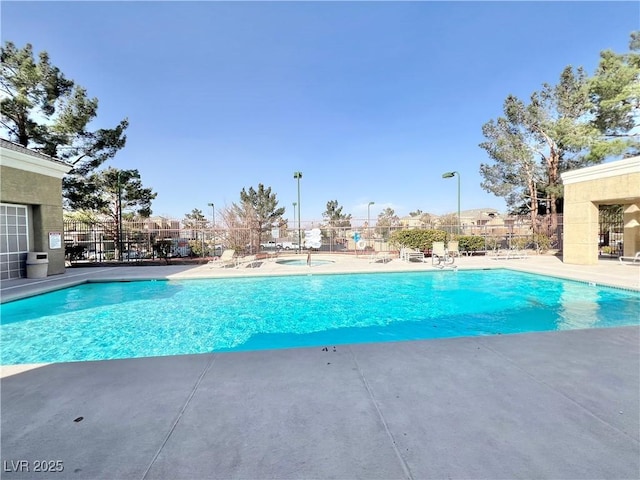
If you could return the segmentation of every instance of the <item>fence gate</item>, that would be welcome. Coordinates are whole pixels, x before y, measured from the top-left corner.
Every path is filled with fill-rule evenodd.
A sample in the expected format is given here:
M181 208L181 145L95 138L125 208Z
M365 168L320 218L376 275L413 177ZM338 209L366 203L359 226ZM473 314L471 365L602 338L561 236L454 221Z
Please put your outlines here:
M622 255L623 249L623 230L624 226L623 217L623 205L599 205L599 256L610 256L617 257Z

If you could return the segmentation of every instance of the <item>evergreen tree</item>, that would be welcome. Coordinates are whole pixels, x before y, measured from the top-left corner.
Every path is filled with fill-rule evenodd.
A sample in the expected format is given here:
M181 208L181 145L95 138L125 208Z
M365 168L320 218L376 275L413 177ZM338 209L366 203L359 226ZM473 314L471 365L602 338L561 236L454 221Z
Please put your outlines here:
M143 188L138 170L119 170L112 167L89 175L87 181L92 194L85 203L86 207L84 210L94 218L105 218L104 227L106 233L113 238L116 243L116 248L119 253L122 249L120 244L124 239L120 230L120 218L127 220L132 220L137 217L147 218L152 214L151 202L158 195L149 188Z
M36 61L31 43L20 49L8 40L1 49L0 90L2 94L0 122L1 131L11 140L23 146L61 160L74 163L74 168L63 180L64 194L74 196L78 209L83 207L80 197L90 193L83 186L87 175L124 147L126 140L125 131L128 126L128 120L124 119L115 128L90 131L87 126L97 117L98 98L88 98L86 89L66 78L59 68L51 64L47 51L40 52Z
M280 227L284 225L282 217L285 211L285 207L277 208L278 203L275 193L271 193L271 187L265 188L263 184L258 184L258 188L256 191L252 186L247 191L244 187L240 193L240 204L234 206L240 218L245 218L248 223L249 228L257 233L257 244L261 244L263 234L271 229L274 225Z
M202 230L207 224L206 218L201 210L194 208L191 213L186 213L182 222L185 228L192 230L191 236L196 238L189 241L190 253L191 255L200 256L204 256L206 248L205 247L205 235ZM201 238L198 240L199 230L201 233Z
M351 221L352 217L351 214L342 214L343 207L339 205L338 200L332 200L327 202L326 209L322 214L328 228L323 233L325 237L329 237L331 240L331 244L333 244L334 233L336 229L349 228L351 225Z
M512 94L505 100L503 117L491 121L483 126L483 134L487 140L479 145L487 151L494 164L481 164L480 172L484 179L482 188L503 197L511 208L523 200L527 201L531 214L534 218L538 207L538 191L542 191L550 207L552 232L556 230L558 207L563 195L560 174L565 171L599 163L608 157L629 153L636 143L630 134L636 123L638 107L638 83L640 72L636 56L630 54L621 56L603 52L600 67L594 78L588 79L582 68L565 67L556 85L544 84L541 90L532 94L527 105ZM611 68L612 64L620 68ZM623 132L627 138L621 138Z
M394 209L388 207L386 208L378 214L376 226L376 233L382 236L385 241L389 238L391 228L399 226L399 217L395 213Z

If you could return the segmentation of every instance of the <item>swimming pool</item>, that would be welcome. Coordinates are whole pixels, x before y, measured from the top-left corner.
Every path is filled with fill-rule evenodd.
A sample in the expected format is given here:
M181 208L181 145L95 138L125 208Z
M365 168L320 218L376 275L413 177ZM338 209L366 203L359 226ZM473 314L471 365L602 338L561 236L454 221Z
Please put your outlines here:
M450 271L236 278L200 280L91 283L1 305L0 346L2 365L141 357L237 350L251 350L514 333L551 330L638 325L640 296L638 292L603 287L507 270L472 270L456 272Z

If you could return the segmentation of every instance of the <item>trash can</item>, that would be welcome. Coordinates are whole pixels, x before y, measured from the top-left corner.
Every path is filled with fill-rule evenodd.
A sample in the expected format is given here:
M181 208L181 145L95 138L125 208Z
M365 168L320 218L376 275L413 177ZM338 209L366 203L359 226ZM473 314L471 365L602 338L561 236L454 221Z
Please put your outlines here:
M47 252L28 252L27 255L26 265L27 273L27 278L43 278L47 277L48 267L49 261Z

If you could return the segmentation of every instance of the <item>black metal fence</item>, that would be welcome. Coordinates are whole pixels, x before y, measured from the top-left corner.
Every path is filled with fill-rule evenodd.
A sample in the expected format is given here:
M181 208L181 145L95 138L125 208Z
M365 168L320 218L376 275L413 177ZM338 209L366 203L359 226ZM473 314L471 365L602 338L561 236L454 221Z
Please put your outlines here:
M531 247L534 240L534 231L549 239L548 248L561 249L562 241L562 216L558 215L556 226L549 215L536 218L535 230L531 225L531 218L511 216L494 220L463 221L461 225L409 224L398 222L377 222L369 225L366 220L353 219L349 227L332 227L321 221L301 221L299 235L297 222L259 233L256 229L249 226L213 226L207 222L185 226L180 220L173 219L132 221L124 221L119 233L116 223L111 221L95 222L66 220L64 226L65 251L68 261L127 261L158 257L157 245L162 242L170 245L169 257L212 257L220 254L227 247L243 253L255 253L263 249L276 248L298 249L298 238L304 238L304 232L316 228L322 231L322 245L320 250L339 252L353 247L355 232L377 250L392 250L398 248L388 242L393 232L397 230L421 228L443 230L452 235L469 235L480 236L485 239L485 249L520 247Z
M623 205L603 205L599 207L599 256L623 256L624 219L623 221Z

